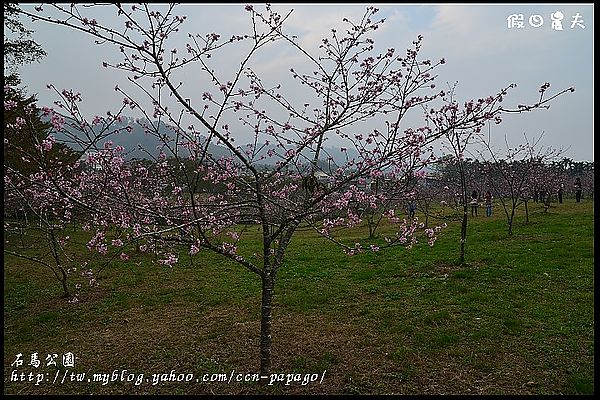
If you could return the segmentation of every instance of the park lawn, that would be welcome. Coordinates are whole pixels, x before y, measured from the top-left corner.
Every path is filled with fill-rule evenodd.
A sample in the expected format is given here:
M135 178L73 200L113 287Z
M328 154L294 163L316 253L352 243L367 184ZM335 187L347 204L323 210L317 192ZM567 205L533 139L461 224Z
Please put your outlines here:
M469 220L465 265L457 265L460 223L451 221L432 248L423 242L411 249L397 248L349 257L331 243L308 231L298 231L289 248L284 266L278 274L273 320L272 373L294 374L298 378L319 376L316 382L266 385L254 383L195 382L205 374L257 373L259 369L259 337L260 283L257 276L228 260L203 250L191 260L182 250L181 261L172 268L157 264L151 256L135 255L128 261L113 261L100 272L98 289L84 287L79 304L70 304L61 297L61 286L49 271L26 260L4 255L4 394L211 394L275 393L280 394L591 394L594 390L594 207L590 199L578 204L567 198L564 204L554 204L546 214L538 203L530 206L530 223L526 223L521 209L517 214L513 235L508 237L505 217L498 206L490 219L481 214ZM52 383L58 368L44 365L47 353L74 353L76 365L67 372L87 373L81 382ZM150 379L138 386L131 382L86 382L95 373L123 372ZM152 375L194 373L194 381L152 384ZM45 375L43 383L10 381L14 371ZM27 365L31 353L38 352L43 363L38 369ZM349 231L345 241L366 237L366 228ZM24 354L25 364L18 368L11 366L17 353ZM19 245L17 239L9 236L8 248ZM241 251L251 254L254 250L250 241ZM60 378L66 369L58 364Z

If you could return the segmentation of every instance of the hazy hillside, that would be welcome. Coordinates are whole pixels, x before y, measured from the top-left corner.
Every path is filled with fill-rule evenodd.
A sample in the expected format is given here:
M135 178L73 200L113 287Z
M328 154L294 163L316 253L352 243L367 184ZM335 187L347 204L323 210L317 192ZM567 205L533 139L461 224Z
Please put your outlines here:
M132 118L123 117L121 122L114 122L110 128L110 132L119 132L110 136L110 140L113 142L114 146L123 146L127 152L126 159L145 159L150 158L149 154L156 157L163 146L162 141L158 139L155 135L146 133L142 124L149 126L158 126L158 130L159 134L174 139L176 135L173 127L161 122L154 121L152 125L146 120L135 120ZM335 163L339 165L345 162L346 154L339 149L341 148L325 147L322 159L326 157L333 157ZM223 156L228 156L232 153L226 147L211 143L208 148L209 153L216 158ZM257 160L257 164L273 164L277 161L277 157L267 157L267 153L268 149L264 148L257 157L265 156L263 160ZM187 149L180 143L178 147L182 155L188 155ZM102 128L101 124L93 126L94 131L98 134ZM356 157L356 153L350 149L347 151L348 157ZM105 140L101 140L98 146L102 146ZM75 128L71 127L69 131L76 132ZM80 136L84 134L80 131L76 134ZM206 140L206 137L201 137L200 140ZM169 155L170 151L164 151ZM242 144L241 148L246 147Z

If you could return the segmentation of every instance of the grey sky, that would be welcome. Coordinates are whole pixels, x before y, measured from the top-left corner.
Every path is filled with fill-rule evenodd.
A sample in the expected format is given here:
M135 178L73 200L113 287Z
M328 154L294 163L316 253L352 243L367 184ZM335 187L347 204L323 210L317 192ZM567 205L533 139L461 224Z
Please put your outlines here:
M377 14L387 20L373 37L377 48L383 51L391 46L403 53L419 33L424 36L421 56L437 60L444 57L447 63L439 68L438 88L446 88L445 82L459 82L457 94L460 100L487 97L513 82L518 85L505 100L507 106L535 102L539 96L538 89L545 82L551 82L550 93L575 86L576 92L565 94L554 101L549 110L540 110L524 115L506 117L501 125L491 127L501 150L506 135L510 144L520 144L524 132L529 137L537 137L544 131L543 143L548 146L567 149L563 155L578 160L593 161L593 4L535 4L469 5L451 4L429 5L386 4L376 5L381 11ZM118 52L114 47L94 45L92 38L61 26L27 22L27 26L35 30L33 37L49 54L40 62L20 68L22 80L30 93L37 93L40 106L51 104L55 97L46 87L49 82L60 88L71 88L82 93L84 99L83 110L88 117L118 109L123 97L114 91L115 84L129 89L123 73L102 67L102 60L117 60ZM273 4L276 10L294 9L287 26L309 50L316 51L321 39L334 27L341 28L344 16L356 20L363 14L367 4L290 4ZM177 14L188 16L178 39L173 39L173 45L184 51L188 32L201 34L216 32L228 37L233 33L248 32L250 19L242 4L184 5ZM276 44L254 62L253 68L276 83L290 81L289 67L301 66L299 55ZM181 77L192 101L202 93L205 84L191 72ZM214 63L224 77L228 70L239 63L239 53L228 51ZM512 14L524 14L524 28L508 28L507 18ZM562 11L562 31L552 29L551 13ZM99 22L111 17L115 13L111 10L97 17ZM532 24L539 24L538 15L543 18L543 24L537 28L531 25L529 19L533 15ZM584 27L572 23L577 13Z

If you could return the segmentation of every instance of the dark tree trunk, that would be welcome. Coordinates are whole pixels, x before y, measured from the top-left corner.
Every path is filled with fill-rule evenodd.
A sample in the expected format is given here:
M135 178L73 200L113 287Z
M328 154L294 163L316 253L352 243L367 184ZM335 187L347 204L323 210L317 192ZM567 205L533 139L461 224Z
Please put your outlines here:
M260 349L260 367L261 375L268 375L271 365L271 343L272 337L271 333L272 323L272 303L274 295L274 289L275 277L272 271L267 271L262 278L262 293L261 316Z
M58 250L58 246L55 234L53 228L50 228L49 236L51 240L51 246L53 256L56 263L57 268L61 273L60 277L56 274L63 287L63 297L67 298L71 295L68 288L67 281L68 277L65 270L61 265Z
M264 236L264 260L263 269L261 274L262 284L261 319L260 344L260 369L261 375L268 375L271 368L272 321L272 313L274 294L274 289L277 270L281 267L285 251L295 230L299 224L299 220L294 220L287 225L287 227L281 226L278 236L277 246L273 255L271 257L271 238Z
M463 215L461 227L460 250L460 255L459 262L460 264L464 264L465 260L465 247L467 232L468 209L468 207L465 201L465 204L463 208Z
M461 193L463 209L463 216L461 226L460 249L460 253L459 262L461 265L465 263L465 251L467 231L468 217L468 209L469 205L467 201L468 197L467 190L467 186L463 164L462 160L460 160L458 166L462 193Z

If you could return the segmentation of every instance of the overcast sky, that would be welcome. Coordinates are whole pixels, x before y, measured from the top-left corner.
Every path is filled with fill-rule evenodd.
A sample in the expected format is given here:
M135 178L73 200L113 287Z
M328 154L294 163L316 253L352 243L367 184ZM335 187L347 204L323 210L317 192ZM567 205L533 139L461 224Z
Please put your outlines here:
M376 47L384 51L391 47L402 53L419 34L423 35L422 56L437 60L443 57L447 62L437 70L439 76L436 81L439 88L447 87L446 82L459 82L457 96L463 100L490 96L511 83L516 83L517 87L505 100L507 106L535 102L539 96L538 89L545 82L551 82L550 93L574 86L575 92L566 94L553 101L549 110L540 110L524 115L505 117L503 124L492 127L492 132L503 145L505 134L510 144L521 144L524 132L529 137L537 137L544 131L543 144L566 149L564 156L579 160L593 161L593 4L535 4L469 5L451 4L429 5L396 5L388 3L375 6L381 10L377 15L387 20L374 36ZM52 83L59 88L69 88L82 93L84 100L83 109L88 117L119 108L123 97L113 90L116 83L123 87L129 86L122 73L102 67L102 61L117 60L118 52L113 47L94 45L92 38L64 27L38 22L24 21L34 32L33 37L48 54L41 62L20 67L21 78L29 93L37 93L39 106L50 105L55 98L45 85ZM341 28L343 17L359 20L368 4L280 4L272 5L278 11L294 9L287 26L309 50L316 51L321 39L333 28ZM215 32L227 37L234 33L247 32L251 26L248 13L244 10L245 2L240 4L184 5L176 14L188 16L180 32L181 39L173 40L184 51L188 32L205 34ZM275 82L290 80L289 68L298 66L299 54L275 45L253 63L253 68ZM214 61L219 72L225 74L231 66L239 65L240 53L229 51ZM192 71L183 78L192 101L203 92L203 83L195 79ZM513 14L523 14L523 28L509 28L507 18ZM107 18L114 23L114 10L96 14L99 23ZM559 16L558 11L562 13L562 30L553 29L552 16ZM49 5L43 10L49 12Z

